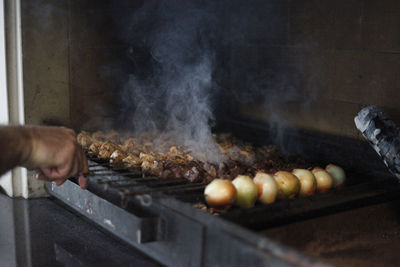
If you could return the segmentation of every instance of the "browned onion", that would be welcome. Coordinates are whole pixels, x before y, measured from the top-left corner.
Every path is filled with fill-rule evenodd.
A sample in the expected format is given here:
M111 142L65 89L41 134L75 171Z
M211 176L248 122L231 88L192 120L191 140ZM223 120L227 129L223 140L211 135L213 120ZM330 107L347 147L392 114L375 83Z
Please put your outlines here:
M300 189L300 182L298 178L296 176L289 172L285 171L279 171L275 173L274 177L277 183L278 187L278 198L281 199L294 198L298 193Z
M206 202L211 206L216 207L224 207L232 205L234 203L236 195L236 191L235 187L232 183L232 182L228 180L218 179L214 179L211 183L207 185L204 191L204 194Z
M314 195L315 192L317 188L317 182L315 177L311 171L304 169L295 169L291 172L299 179L300 183L300 188L299 195L302 196L307 196Z
M265 204L269 204L273 203L276 199L278 191L278 186L273 176L269 174L262 172L257 172L257 173L253 180L257 187L258 191L258 199L261 203Z
M331 175L326 171L323 169L319 167L317 167L312 170L317 182L317 190L320 192L324 192L332 188L333 184L333 180Z
M236 205L242 208L249 208L253 207L257 199L258 191L257 192L257 187L253 181L249 176L239 175L232 182L236 189L237 193L237 195L235 203Z

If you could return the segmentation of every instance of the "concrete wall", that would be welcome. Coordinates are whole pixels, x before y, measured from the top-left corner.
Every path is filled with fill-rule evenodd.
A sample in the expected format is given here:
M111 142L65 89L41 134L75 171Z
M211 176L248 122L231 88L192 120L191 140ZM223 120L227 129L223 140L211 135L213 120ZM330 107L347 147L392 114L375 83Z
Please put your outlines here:
M24 96L25 102L25 115L27 124L40 124L44 121L52 121L57 124L70 125L69 62L68 29L68 19L67 0L54 1L42 0L36 0L32 1L26 0L21 2L23 61Z
M223 82L228 89L254 87L256 101L238 102L234 97L230 112L245 119L254 118L261 120L282 119L296 126L345 136L358 137L353 121L355 114L364 106L371 104L381 105L400 123L400 108L398 104L400 96L400 2L396 0L373 1L369 0L297 0L239 1L226 1L224 8L227 22L221 38L235 40L223 45L221 49L226 61L224 66L228 70ZM109 12L110 1L22 0L22 18L24 61L24 80L27 123L40 123L51 120L76 128L94 128L105 121L119 107L113 107L113 99L118 79L109 79L104 69L110 69L116 56L128 48L112 38L112 18ZM271 69L272 75L252 83ZM244 11L248 13L245 20L240 21L239 13ZM121 1L121 9L129 8L129 1ZM243 24L248 24L249 28L238 34Z
M100 74L102 66L109 61L106 56L109 52L104 45L105 36L102 21L107 20L104 14L106 9L95 1L74 1L62 0L58 1L44 0L21 0L22 28L23 62L26 124L57 124L64 125L78 129L86 125L94 126L106 116L108 105L107 89Z
M358 133L354 126L353 118L362 107L373 104L382 106L400 123L400 114L400 2L395 0L376 1L362 0L341 0L337 1L321 0L305 0L303 1L280 1L279 6L282 20L279 26L279 32L266 31L259 33L264 36L273 35L269 40L274 40L267 45L255 42L245 47L237 46L232 53L233 58L241 58L231 64L233 70L245 65L252 69L275 68L264 61L274 58L278 61L287 61L294 72L298 72L300 81L293 84L297 89L297 96L286 101L275 100L281 104L274 106L273 112L268 107L272 103L267 102L240 105L241 117L268 120L273 116L278 116L296 126L345 136L358 137ZM265 1L259 5L266 7L271 1ZM242 77L233 76L234 84ZM284 99L285 89L278 92Z

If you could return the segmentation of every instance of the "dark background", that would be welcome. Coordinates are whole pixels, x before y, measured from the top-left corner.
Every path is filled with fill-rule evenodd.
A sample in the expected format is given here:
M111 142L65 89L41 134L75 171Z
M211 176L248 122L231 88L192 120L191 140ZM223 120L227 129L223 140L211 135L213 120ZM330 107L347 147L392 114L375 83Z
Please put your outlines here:
M400 121L400 110L398 106L400 58L400 4L397 0L374 1L365 0L317 1L284 1L213 1L218 21L214 27L217 34L215 45L216 57L214 76L218 88L213 99L213 106L217 119L223 117L281 122L298 127L338 135L360 138L353 122L354 115L364 106L374 104L382 106L396 121ZM24 81L27 123L38 123L51 119L78 129L85 128L112 127L131 124L129 107L121 108L121 88L126 81L126 73L134 73L146 76L153 63L145 45L141 44L139 39L131 38L128 26L130 17L141 5L141 1L74 1L24 0L22 4L22 20L24 59ZM145 35L150 23L134 33L136 38ZM210 1L197 1L208 7ZM128 52L134 47L134 53Z

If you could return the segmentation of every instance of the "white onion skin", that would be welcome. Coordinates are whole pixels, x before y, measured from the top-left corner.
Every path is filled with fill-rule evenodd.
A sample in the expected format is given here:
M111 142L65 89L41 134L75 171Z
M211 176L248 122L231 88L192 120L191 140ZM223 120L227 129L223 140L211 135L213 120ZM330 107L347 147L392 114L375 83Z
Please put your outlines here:
M278 186L273 176L269 174L262 172L257 172L257 173L253 180L257 187L258 193L258 199L261 203L266 204L270 204L274 202L275 202L278 192Z
M236 189L231 181L227 180L219 179L215 179L205 187L204 193L205 199L208 205L215 207L227 207L233 204L235 200L236 196Z
M339 187L344 183L346 179L346 175L344 169L339 166L332 164L328 164L325 169L331 175L333 179L333 187Z
M274 174L274 178L277 183L278 187L278 196L277 194L278 199L289 199L293 198L299 193L300 187L300 182L298 178L296 176L289 172L285 171L279 171Z
M319 167L317 167L312 170L317 182L317 191L320 192L325 192L332 188L333 184L333 179L331 175L325 170Z
M253 207L257 199L258 193L257 186L249 176L239 175L232 182L236 189L237 194L236 197L235 204L240 207L243 208L249 208Z
M300 188L299 195L302 196L309 196L314 195L317 189L317 183L316 179L314 175L311 171L304 169L295 169L291 172L299 179L300 183Z

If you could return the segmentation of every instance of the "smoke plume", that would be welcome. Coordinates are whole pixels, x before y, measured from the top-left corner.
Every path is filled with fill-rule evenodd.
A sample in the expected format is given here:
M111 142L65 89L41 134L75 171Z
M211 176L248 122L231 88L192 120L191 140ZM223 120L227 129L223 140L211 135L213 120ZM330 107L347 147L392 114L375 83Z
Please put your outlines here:
M287 112L282 108L295 103L309 104L313 90L303 81L301 65L296 63L302 60L295 50L290 50L282 44L287 44L288 28L288 8L282 1L178 1L174 1L145 1L134 8L129 9L123 14L119 8L116 29L119 36L128 47L125 57L129 60L127 79L122 91L123 108L120 112L133 121L136 134L158 131L163 134L155 143L159 145L167 141L188 146L201 158L206 158L214 163L224 159L213 139L211 132L215 114L225 117L235 113L239 106L261 105L270 118L271 132L275 132L277 144L281 141L282 131L287 125L279 112Z
M140 9L136 10L128 23L130 33L127 37L133 44L128 51L129 55L135 63L141 60L137 58L147 55L146 64L137 63L123 89L124 106L133 107L133 113L132 118L135 132L139 134L157 131L162 133L155 143L159 147L166 142L184 145L190 148L195 156L201 159L206 159L211 162L221 162L224 157L213 140L211 128L214 118L211 106L211 98L217 88L213 81L213 75L215 56L213 45L215 37L215 15L203 1L166 1L150 2L146 1Z

